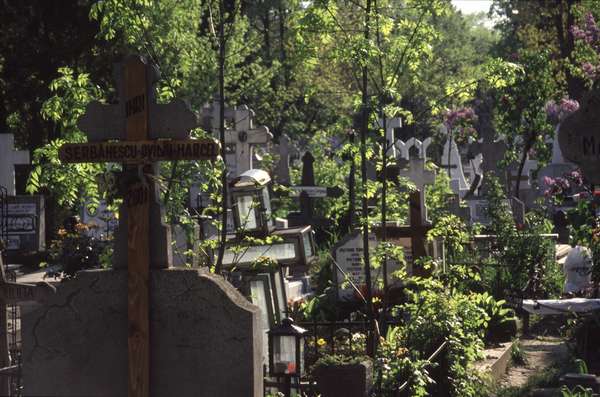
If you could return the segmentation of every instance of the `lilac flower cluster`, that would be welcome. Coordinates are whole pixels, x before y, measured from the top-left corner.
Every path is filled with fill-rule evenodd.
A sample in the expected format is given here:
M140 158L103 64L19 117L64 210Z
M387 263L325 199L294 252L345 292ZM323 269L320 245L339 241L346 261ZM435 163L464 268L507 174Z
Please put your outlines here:
M454 138L457 143L465 143L470 138L477 139L477 132L471 124L477 121L477 116L474 110L470 106L461 108L450 110L446 110L443 114L444 119L443 123L447 128L450 134L454 134Z
M546 176L543 179L544 185L548 188L543 192L546 197L554 196L565 193L572 187L578 187L583 185L583 176L580 170L576 169L571 172L566 174L562 177L558 177L554 178Z
M548 101L545 106L545 109L548 119L552 122L556 124L560 123L563 120L569 115L579 109L579 105L578 101L572 99L562 98L558 104L553 100Z
M575 25L571 27L571 32L576 40L580 40L585 42L593 47L596 51L600 51L600 29L597 24L591 12L589 12L585 15L582 27Z
M571 28L571 32L575 40L581 41L592 47L597 54L600 54L600 30L592 14L590 12L585 15L582 26L573 25ZM588 78L594 81L600 77L600 65L595 65L589 62L585 62L581 66L583 74Z
M476 121L477 117L473 109L469 107L458 108L460 109L446 110L443 115L444 117L444 123L448 129L452 129L455 125L460 124L466 121Z

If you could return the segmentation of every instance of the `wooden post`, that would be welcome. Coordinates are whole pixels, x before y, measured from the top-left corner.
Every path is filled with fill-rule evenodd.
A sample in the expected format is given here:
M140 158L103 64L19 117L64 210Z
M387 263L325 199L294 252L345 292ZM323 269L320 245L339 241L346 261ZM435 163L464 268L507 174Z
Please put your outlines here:
M149 292L148 288L149 276L149 189L146 180L141 180L128 187L125 200L128 212L128 242L127 246L128 270L128 349L129 384L128 396L133 397L144 397L149 395L149 365L150 359L149 336ZM145 65L137 58L130 58L125 67L126 130L127 141L142 141L148 139L148 110L146 84L147 78ZM145 178L141 164L127 168L137 167L140 179Z

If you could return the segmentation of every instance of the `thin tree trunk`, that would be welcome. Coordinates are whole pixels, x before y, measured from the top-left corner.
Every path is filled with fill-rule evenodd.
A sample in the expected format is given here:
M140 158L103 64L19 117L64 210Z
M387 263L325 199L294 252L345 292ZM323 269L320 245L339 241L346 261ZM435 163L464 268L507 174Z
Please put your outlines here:
M366 138L368 131L368 126L370 110L368 91L368 68L366 62L362 67L362 102L361 149L361 172L363 189L362 200L363 234L363 248L365 272L366 290L366 311L370 327L369 334L367 338L367 353L374 358L376 351L376 339L374 336L375 327L373 306L372 303L372 292L369 244L369 231L367 189L367 170L366 147ZM368 43L370 36L370 31L369 27L371 7L371 0L366 0L364 36L365 42Z
M225 107L224 84L226 44L224 34L224 7L223 2L226 0L219 0L219 19L220 17L219 26L219 92L219 126L220 154L223 160L223 172L221 177L222 189L222 211L220 240L218 250L218 256L215 268L215 273L219 274L221 272L227 234L228 187L226 153L225 146Z

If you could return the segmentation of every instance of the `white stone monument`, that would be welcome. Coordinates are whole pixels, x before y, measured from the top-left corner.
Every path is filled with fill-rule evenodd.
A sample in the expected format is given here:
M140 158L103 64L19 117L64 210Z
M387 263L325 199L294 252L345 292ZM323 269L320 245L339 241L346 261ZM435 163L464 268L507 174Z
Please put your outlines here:
M568 254L564 264L564 271L566 275L566 279L564 287L564 292L567 293L577 292L591 285L591 273L593 262L592 264L591 252L588 247L576 246Z
M6 187L8 196L13 196L16 194L15 185L15 174L14 165L21 164L29 164L30 158L29 151L23 150L15 150L14 145L14 138L13 134L0 134L0 186Z

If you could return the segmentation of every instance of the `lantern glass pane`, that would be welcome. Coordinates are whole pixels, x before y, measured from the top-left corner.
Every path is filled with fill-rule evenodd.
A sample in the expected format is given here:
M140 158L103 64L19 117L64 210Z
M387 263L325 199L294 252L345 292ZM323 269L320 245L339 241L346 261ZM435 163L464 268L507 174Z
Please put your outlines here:
M296 364L296 345L295 336L283 336L279 335L274 337L273 356L274 372L282 374L295 374L297 371Z
M310 232L305 232L307 233L303 233L303 237L304 255L306 259L307 259L313 256L313 252L312 241L311 237Z
M236 198L237 209L240 221L240 225L242 229L247 230L252 230L257 228L257 222L255 210L255 206L253 195L243 195Z
M263 198L262 197L263 203L263 205L265 209L265 213L266 213L268 217L271 213L271 206L269 193L267 188L265 186L262 190L262 194Z
M250 286L251 300L254 304L260 308L261 320L263 330L268 330L270 327L268 315L269 311L267 305L267 297L265 292L265 288L264 281L260 280L255 280L250 282Z

